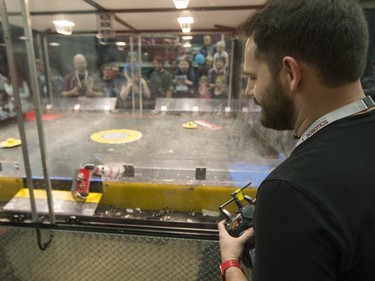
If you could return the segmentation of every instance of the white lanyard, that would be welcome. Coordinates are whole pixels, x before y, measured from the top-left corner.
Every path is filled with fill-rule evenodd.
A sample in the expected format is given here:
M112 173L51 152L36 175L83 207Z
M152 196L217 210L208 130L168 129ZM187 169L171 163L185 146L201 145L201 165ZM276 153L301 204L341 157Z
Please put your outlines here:
M335 121L349 116L360 112L366 110L375 106L374 102L370 96L366 96L366 97L357 101L351 103L328 113L317 120L311 125L308 128L302 135L298 142L296 143L295 148L303 142L312 136L320 130L329 124Z
M79 76L78 72L76 70L75 74L76 78L79 88L82 88L82 84L80 79ZM88 77L88 73L89 72L85 71L85 75L84 80L86 81Z

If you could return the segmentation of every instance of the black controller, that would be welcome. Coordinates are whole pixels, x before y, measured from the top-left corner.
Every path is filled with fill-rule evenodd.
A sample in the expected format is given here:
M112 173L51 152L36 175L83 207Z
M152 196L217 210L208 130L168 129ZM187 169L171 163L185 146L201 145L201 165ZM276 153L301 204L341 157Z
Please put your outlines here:
M229 234L234 237L238 237L242 235L242 233L253 226L253 217L255 208L254 204L254 200L250 196L243 194L243 190L251 184L250 182L249 184L237 190L232 193L232 199L221 205L219 209L225 217L226 221L226 228ZM250 267L252 266L251 257L250 251L255 248L255 238L253 235L252 238L247 241L244 246L243 260L245 264ZM232 203L233 202L237 205L238 209L232 214L224 208Z

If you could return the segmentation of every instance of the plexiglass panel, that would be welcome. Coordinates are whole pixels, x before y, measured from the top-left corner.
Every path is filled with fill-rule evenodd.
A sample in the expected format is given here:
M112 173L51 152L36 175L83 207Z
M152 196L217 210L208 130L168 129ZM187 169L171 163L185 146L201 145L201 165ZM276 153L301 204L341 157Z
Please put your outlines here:
M56 34L57 29L39 30L51 17L32 17L34 54L30 58L23 28L26 23L22 18L20 6L14 5L13 1L5 1L12 12L8 12L14 50L8 50L15 60L20 89L29 87L28 96L20 92L22 102L29 102L28 106L22 104L21 119L16 120L16 107L5 85L9 81L5 43L1 47L3 86L1 90L1 142L20 138L20 126L24 128L26 144L0 148L0 181L5 182L0 190L3 209L7 215L30 212L30 201L26 179L28 168L35 190L36 209L39 215L48 213L48 206L44 189L49 188L45 178L47 169L53 191L53 210L58 217L80 216L105 219L138 220L192 222L215 225L219 217L218 206L228 200L234 190L251 182L250 195L255 196L256 189L267 175L288 156L294 144L291 132L274 132L263 128L258 121L260 109L245 93L246 81L242 73L242 46L232 34L226 31L183 34L179 32L154 32L136 33L111 31L114 15L98 13L95 17L96 24L92 31L80 30L79 21L71 35ZM29 10L50 13L37 5L38 1L29 1ZM30 168L25 161L22 146L30 160ZM39 97L40 104L33 104L35 95ZM29 60L34 63L33 70L28 65ZM45 139L45 147L40 145ZM33 83L38 87L32 90ZM64 30L69 33L69 26Z

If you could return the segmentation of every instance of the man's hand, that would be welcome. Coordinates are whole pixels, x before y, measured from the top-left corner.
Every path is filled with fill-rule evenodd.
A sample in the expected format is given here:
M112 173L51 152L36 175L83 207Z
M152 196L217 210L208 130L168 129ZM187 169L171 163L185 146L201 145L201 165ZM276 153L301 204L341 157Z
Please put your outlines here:
M247 230L239 237L232 237L226 229L225 224L224 220L218 224L219 234L219 242L220 246L221 256L223 262L231 259L235 259L239 261L241 256L243 252L245 242L249 239L254 235L254 230L255 229L251 228Z
M63 91L61 92L61 96L66 97L76 97L80 96L79 88L80 89L78 86L75 86L75 87L68 91Z

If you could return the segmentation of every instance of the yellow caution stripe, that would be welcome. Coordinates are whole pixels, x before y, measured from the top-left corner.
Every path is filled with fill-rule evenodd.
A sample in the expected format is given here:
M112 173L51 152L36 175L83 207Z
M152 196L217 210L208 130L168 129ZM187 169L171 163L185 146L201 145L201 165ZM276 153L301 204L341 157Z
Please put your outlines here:
M231 194L239 188L227 186L207 186L195 185L173 184L144 183L140 182L113 182L105 181L103 184L104 192L100 204L123 208L140 208L144 210L155 210L162 209L167 207L177 211L189 211L194 210L199 211L203 209L214 210L218 211L218 207L225 202L232 198ZM243 193L255 198L257 188L247 188ZM236 207L234 203L233 206L228 206L228 211L234 211Z
M24 183L22 178L2 177L0 177L0 201L6 202L10 200L14 197L14 196L20 189L24 187Z
M57 200L72 201L76 201L72 195L70 191L54 190L52 190L52 198ZM90 192L86 200L82 201L80 199L80 202L91 203L96 203L98 204L102 197L102 193L98 193ZM38 189L34 189L34 195L35 199L47 199L47 195L45 190ZM30 197L29 190L26 188L22 188L15 196L15 197L22 198L28 198Z

